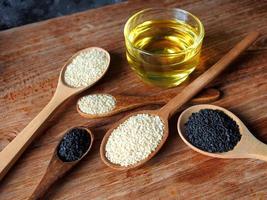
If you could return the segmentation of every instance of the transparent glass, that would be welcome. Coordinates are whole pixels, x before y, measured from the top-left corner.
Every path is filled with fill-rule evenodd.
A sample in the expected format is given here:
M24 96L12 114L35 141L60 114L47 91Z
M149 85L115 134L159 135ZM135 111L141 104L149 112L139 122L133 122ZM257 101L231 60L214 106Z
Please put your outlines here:
M151 8L140 11L129 18L124 27L124 32L126 47L126 53L127 59L131 67L141 79L148 83L163 87L173 87L178 85L184 81L195 69L199 62L201 47L204 35L204 28L201 22L198 18L186 11L179 9L171 9Z

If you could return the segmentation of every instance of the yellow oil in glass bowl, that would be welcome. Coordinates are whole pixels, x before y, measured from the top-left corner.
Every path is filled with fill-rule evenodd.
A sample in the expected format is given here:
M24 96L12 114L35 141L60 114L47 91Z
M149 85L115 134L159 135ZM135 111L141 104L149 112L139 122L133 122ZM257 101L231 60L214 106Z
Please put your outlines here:
M204 34L204 29L201 23L197 18L185 11L178 9L146 9L136 14L129 19L125 26L124 32L127 52L126 53L128 61L131 67L144 81L158 86L167 87L172 87L178 85L186 79L190 73L194 71L199 61L201 46ZM190 17L192 18L190 22ZM196 23L194 24L194 19Z

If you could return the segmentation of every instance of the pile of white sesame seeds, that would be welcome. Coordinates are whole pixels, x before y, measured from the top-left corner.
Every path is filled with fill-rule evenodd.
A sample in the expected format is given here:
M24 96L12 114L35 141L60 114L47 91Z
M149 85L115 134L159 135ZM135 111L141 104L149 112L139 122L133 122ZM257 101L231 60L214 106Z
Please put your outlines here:
M107 113L111 111L115 108L116 104L116 100L112 95L104 94L95 94L91 95L88 95L83 97L79 99L78 103L77 103L80 110L81 111L86 114L97 115L99 115Z
M72 87L76 87L87 86L93 83L103 75L107 68L109 63L109 59L108 54L104 51L100 49L96 48L92 48L82 52L80 54L75 57L72 61L66 68L64 75L64 80L66 84Z
M112 132L107 141L105 148L106 153L105 154L106 158L111 162L122 166L126 166L133 165L145 159L156 149L163 137L164 125L162 121L159 116L146 114L137 114L129 118L121 124Z

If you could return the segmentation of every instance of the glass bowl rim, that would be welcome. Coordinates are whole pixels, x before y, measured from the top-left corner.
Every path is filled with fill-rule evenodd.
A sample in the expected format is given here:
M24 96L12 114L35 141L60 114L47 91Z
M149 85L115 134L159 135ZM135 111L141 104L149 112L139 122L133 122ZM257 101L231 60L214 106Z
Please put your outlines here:
M146 54L152 56L171 56L178 55L186 53L186 52L196 48L202 41L204 37L205 33L203 24L202 23L199 19L199 18L187 11L182 9L176 8L159 8L155 7L157 8L147 8L139 11L134 14L129 18L124 26L124 36L127 41L131 46L134 49L141 52L141 53ZM177 53L152 53L148 51L143 50L139 48L135 47L129 39L127 35L126 36L127 29L131 21L137 16L148 11L172 11L181 12L192 17L197 23L200 28L200 32L197 37L193 44L184 50L181 51Z

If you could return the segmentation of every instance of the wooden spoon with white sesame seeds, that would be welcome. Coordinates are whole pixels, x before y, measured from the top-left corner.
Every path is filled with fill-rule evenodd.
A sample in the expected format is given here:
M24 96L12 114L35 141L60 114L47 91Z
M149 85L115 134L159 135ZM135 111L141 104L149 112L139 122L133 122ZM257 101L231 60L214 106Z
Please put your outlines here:
M162 95L148 96L134 96L119 94L106 93L92 94L79 98L79 99L77 103L76 108L78 112L81 116L86 118L91 119L106 117L112 116L119 113L123 112L143 106L153 104L164 104L166 103L178 93L176 92L170 92L170 93ZM83 99L81 98L93 96L95 95L110 96L114 99L115 105L111 107L110 111L103 112L99 112L99 109L96 108L95 110L98 110L99 113L89 113L81 109L78 103ZM190 104L197 104L210 103L215 101L219 99L221 95L221 94L220 90L213 88L207 88L202 91L190 101ZM95 106L99 106L97 104L91 105L92 104L86 106L90 108L91 108Z
M16 161L34 139L48 126L48 122L52 117L58 109L65 101L78 94L91 87L104 76L108 69L110 61L110 57L109 53L105 50L101 48L97 47L91 47L79 51L75 54L66 62L61 71L60 74L57 87L54 95L51 100L35 118L14 138L0 153L0 181ZM94 81L89 84L85 86L77 87L72 87L67 84L64 80L64 75L68 65L80 54L85 52L89 50L95 50L99 51L104 52L107 59L105 63L105 69L99 77L94 78Z
M125 117L120 120L107 132L102 141L100 149L100 154L102 159L105 164L112 168L119 170L125 170L138 167L144 164L154 156L161 148L165 142L168 136L169 132L168 121L171 116L176 113L178 109L182 106L200 91L209 83L213 80L231 63L244 51L256 40L259 35L259 32L251 32L240 42L224 56L215 64L186 87L175 97L171 100L164 106L160 109L156 110L148 110L135 112ZM163 135L160 142L157 146L155 150L150 153L148 157L133 164L128 166L120 166L122 165L112 163L106 156L106 145L111 134L119 125L123 123L132 116L138 115L136 114L146 114L159 116L162 121L164 125L163 131Z

